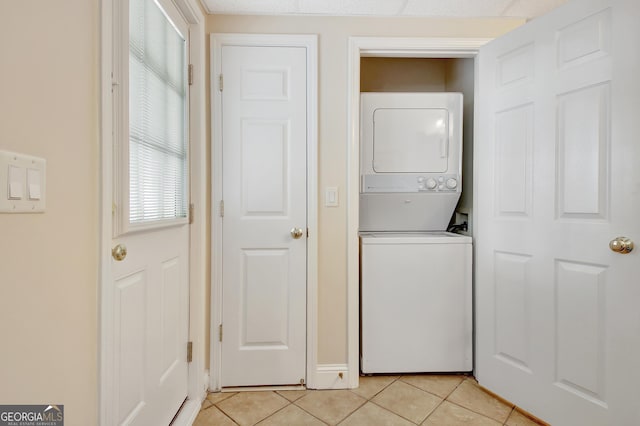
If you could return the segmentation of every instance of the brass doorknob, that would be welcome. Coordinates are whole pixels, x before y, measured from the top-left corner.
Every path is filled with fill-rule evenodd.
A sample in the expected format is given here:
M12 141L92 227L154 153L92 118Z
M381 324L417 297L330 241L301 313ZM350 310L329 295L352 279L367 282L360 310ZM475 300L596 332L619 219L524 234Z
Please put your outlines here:
M119 244L113 248L112 251L112 257L117 261L121 261L125 259L127 254L127 250L126 246L122 244Z
M303 234L303 230L300 228L294 228L296 227L292 228L290 232L292 237L295 239L297 239L301 238Z
M634 243L629 238L625 237L618 237L614 239L609 243L610 249L615 252L619 253L624 254L630 253L634 247Z

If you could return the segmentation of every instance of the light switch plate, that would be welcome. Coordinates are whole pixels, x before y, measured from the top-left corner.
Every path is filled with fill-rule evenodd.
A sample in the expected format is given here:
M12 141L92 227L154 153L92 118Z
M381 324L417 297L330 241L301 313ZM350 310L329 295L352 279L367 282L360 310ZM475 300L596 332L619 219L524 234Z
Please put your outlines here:
M0 213L40 213L45 211L46 191L46 159L7 151L0 151Z
M336 207L339 205L338 192L338 188L336 187L326 187L325 190L325 206L328 207Z

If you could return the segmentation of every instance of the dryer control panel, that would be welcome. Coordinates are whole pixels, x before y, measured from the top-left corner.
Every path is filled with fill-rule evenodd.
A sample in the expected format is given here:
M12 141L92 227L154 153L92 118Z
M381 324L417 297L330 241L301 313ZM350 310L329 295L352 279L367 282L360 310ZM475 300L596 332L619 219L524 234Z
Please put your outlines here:
M361 182L361 193L422 192L461 192L462 188L461 180L461 176L457 174L436 174L412 175L363 175Z

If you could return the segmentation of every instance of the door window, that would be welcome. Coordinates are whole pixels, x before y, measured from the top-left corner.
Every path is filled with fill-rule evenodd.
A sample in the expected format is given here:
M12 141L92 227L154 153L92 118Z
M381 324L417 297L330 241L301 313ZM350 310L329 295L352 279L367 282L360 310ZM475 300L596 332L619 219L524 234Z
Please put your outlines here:
M129 166L129 208L128 221L130 225L140 225L154 222L181 219L186 220L188 199L187 96L187 78L186 39L154 0L129 0Z

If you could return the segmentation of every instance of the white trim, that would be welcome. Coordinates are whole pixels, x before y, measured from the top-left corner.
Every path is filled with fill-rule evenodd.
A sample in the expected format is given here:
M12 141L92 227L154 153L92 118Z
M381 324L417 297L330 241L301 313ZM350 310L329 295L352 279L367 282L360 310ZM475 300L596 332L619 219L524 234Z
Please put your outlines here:
M113 182L112 169L113 160L112 155L113 144L112 135L113 127L111 86L112 82L111 72L113 63L112 59L113 43L113 3L109 0L102 0L100 5L101 9L100 72L100 132L101 144L100 148L101 166L100 198L101 202L99 210L100 216L100 227L98 308L100 317L98 344L99 367L98 388L98 424L107 426L116 423L113 419L114 413L111 408L114 404L110 391L113 387L113 360L107 348L112 348L114 331L111 324L113 301L113 292L109 290L106 284L112 282L111 265L110 261L113 223L111 211Z
M274 46L305 47L307 52L307 215L307 224L309 231L307 244L307 387L315 387L316 379L317 349L317 268L318 246L318 188L318 139L318 96L317 92L318 80L317 70L318 64L317 35L285 35L227 34L211 34L210 40L211 52L211 96L212 178L212 200L211 213L212 217L211 232L212 267L211 276L211 321L210 390L220 390L221 360L221 346L219 342L218 327L222 320L222 239L218 238L222 233L222 219L219 214L219 207L222 191L222 161L221 100L217 77L221 72L221 48L226 45L255 46Z
M304 390L307 388L303 385L292 385L288 386L262 386L250 387L252 386L244 387L226 387L221 390L222 393L248 392L265 391L295 391Z
M359 371L359 244L358 239L359 217L359 152L360 82L360 57L368 56L454 58L473 57L478 53L479 48L490 40L485 38L406 38L350 37L348 55L348 102L347 169L347 329L348 348L347 361L348 371ZM349 388L358 387L358 375L352 373L349 377Z
M206 64L206 19L202 13L197 0L175 0L176 4L190 24L189 37L190 41L189 63L193 65L193 83L190 87L190 152L190 203L194 205L192 223L190 227L190 296L189 311L190 315L189 336L193 344L192 361L189 366L188 400L199 401L198 410L207 393L208 383L208 373L206 369L206 344L207 340L206 329L208 301L206 297L208 282L207 274L208 262L208 245L206 234L209 219L207 213L208 187L207 183L208 171L207 151Z
M205 19L196 0L173 0L190 24L191 40L190 61L194 66L194 84L192 88L190 119L191 195L191 202L195 204L195 220L190 229L190 339L194 342L193 362L189 364L188 377L188 398L179 415L179 424L191 425L206 395L207 377L203 375L206 349L205 318L206 302L202 303L206 289L207 248L204 233L207 224L206 209L207 188L206 149L205 139L206 135L205 59L206 55ZM99 397L98 424L105 426L115 424L115 415L113 395L114 365L109 349L113 347L113 293L111 267L111 246L114 233L114 223L112 215L113 183L113 135L114 129L112 85L114 21L114 9L118 2L113 0L101 0L100 81L100 161L101 167L99 277L99 339L98 343L99 363L98 393ZM181 422L186 415L185 423Z
M203 400L198 401L191 399L187 399L181 408L174 420L172 421L171 426L192 426L201 408Z
M322 364L317 366L316 373L317 380L314 389L345 389L352 388L351 383L350 371L354 371L356 372L355 376L358 377L358 370L350 370L348 364ZM313 387L307 386L309 388Z

